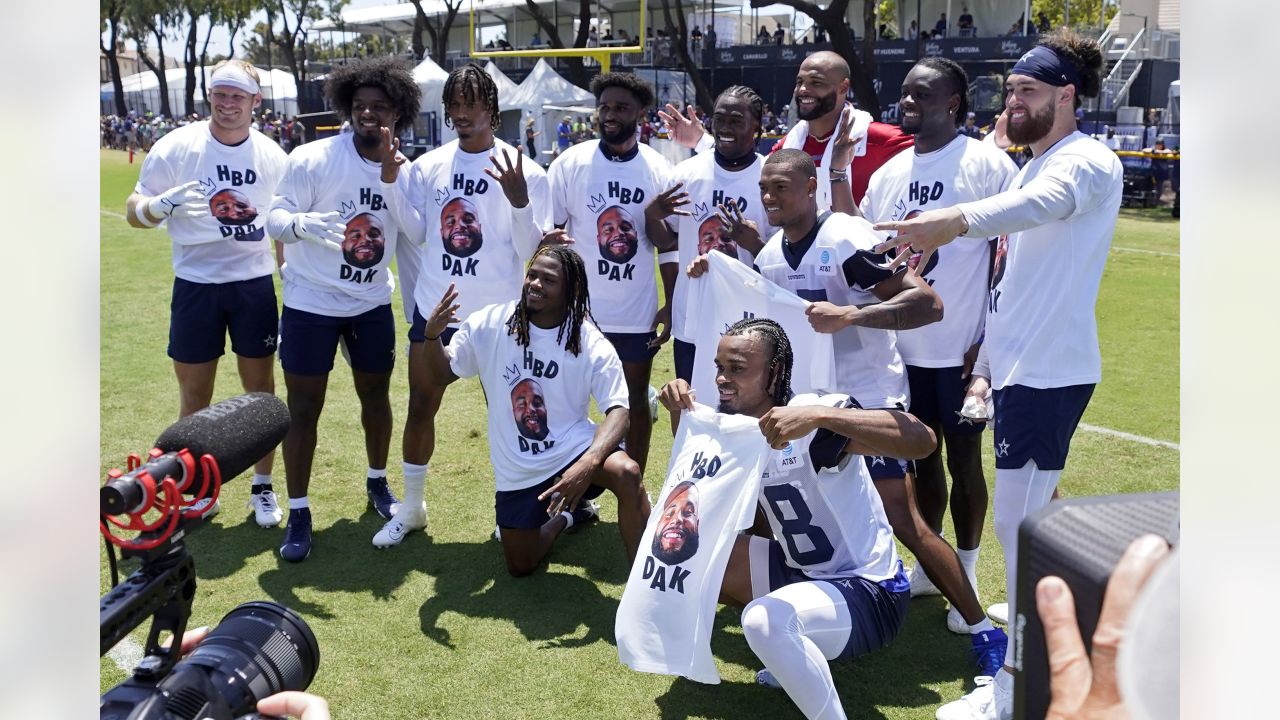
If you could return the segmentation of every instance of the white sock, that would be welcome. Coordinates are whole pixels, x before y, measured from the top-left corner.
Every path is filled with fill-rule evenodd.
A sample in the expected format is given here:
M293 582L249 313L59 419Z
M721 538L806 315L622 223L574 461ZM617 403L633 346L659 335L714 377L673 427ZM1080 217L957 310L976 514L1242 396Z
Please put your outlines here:
M976 593L978 587L976 575L976 567L978 560L980 546L969 550L957 548L957 553L966 574Z
M307 496L303 496L299 498L290 497L288 501L288 508L291 510L298 509L309 508L309 500Z
M403 461L403 468L405 491L403 506L411 508L420 508L424 502L426 476L428 471L428 464L419 465Z
M574 523L574 519L571 513L567 511L563 511L559 514L566 520L566 529L572 527Z
M251 484L254 487L261 485L267 485L271 484L272 480L271 474L262 474L255 472L252 479Z
M970 626L971 628L971 635L983 632L989 632L995 629L989 618L984 617L979 623Z
M385 467L381 469L375 469L371 467L367 469L367 478L374 479L384 479L386 476L386 471Z

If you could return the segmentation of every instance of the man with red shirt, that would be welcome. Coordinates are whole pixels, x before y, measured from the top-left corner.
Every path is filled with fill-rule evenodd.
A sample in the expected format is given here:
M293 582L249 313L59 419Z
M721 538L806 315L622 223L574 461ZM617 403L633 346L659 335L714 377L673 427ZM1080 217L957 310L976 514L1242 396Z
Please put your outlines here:
M855 215L873 173L896 153L913 146L913 138L894 125L873 121L869 114L841 100L849 95L850 71L847 62L836 52L822 51L808 56L800 66L795 85L795 99L799 121L770 151L792 146L807 152L819 168L819 211L832 210ZM659 114L676 143L699 151L712 146L712 138L704 133L696 109L689 105L687 116L670 104ZM850 193L832 192L831 187L850 187Z

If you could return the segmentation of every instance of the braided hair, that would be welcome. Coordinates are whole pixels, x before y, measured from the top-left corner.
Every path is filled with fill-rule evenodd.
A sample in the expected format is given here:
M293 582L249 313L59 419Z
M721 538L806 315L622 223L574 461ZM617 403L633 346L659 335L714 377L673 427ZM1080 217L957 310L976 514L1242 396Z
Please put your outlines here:
M446 127L452 127L452 123L447 109L454 97L455 90L461 90L463 102L470 103L480 101L490 113L490 128L496 131L500 125L500 113L497 94L497 87L492 77L472 61L450 72L443 88L442 96L446 110L444 120Z
M564 287L563 296L568 311L558 330L557 339L574 357L581 353L581 332L584 320L591 317L590 304L585 266L581 258L574 250L562 245L542 245L530 259L530 265L540 257L547 256L556 260L561 266ZM506 326L508 335L515 335L517 344L527 348L530 342L529 329L529 314L525 294L523 293L514 311L507 321Z
M957 126L962 125L967 115L969 108L968 86L969 82L967 74L961 65L953 60L937 56L931 56L920 60L917 65L934 70L945 76L952 86L952 92L958 96L960 101L954 121Z
M769 360L767 389L770 393L775 406L785 406L792 396L791 385L791 377L793 362L793 353L788 337L779 323L767 318L753 317L741 319L729 327L723 336L744 336L754 333L763 337L771 343L771 356Z
M764 130L760 125L763 114L764 103L758 92L749 86L741 85L734 85L725 89L716 99L716 105L724 98L736 97L745 101L751 109L757 126L757 138Z

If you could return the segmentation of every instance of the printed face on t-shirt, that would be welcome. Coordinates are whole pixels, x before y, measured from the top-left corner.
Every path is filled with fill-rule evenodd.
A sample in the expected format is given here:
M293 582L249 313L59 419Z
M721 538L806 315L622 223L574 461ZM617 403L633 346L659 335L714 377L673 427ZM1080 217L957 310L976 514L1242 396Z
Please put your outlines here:
M379 219L371 213L363 213L353 218L346 225L342 247L345 262L354 267L365 269L376 266L383 258L385 250L385 238L384 229Z
M654 557L668 565L675 565L687 560L696 554L699 542L699 492L693 483L686 481L676 486L670 494L663 508L653 539L651 550Z
M549 432L546 404L542 389L536 381L527 377L512 388L511 397L513 416L517 429L523 437L533 440L544 440Z
M698 239L697 254L702 255L717 250L733 258L737 258L737 245L728 235L718 215L713 215L701 223L698 230Z
M481 248L483 241L483 233L476 207L468 200L460 197L452 200L443 207L441 215L441 236L445 251L457 257L467 257L474 254Z
M248 198L237 190L228 188L215 193L210 199L210 212L222 225L242 226L253 222L259 214Z
M634 257L638 250L638 238L635 223L630 213L621 206L615 205L608 208L597 217L597 240L601 256L606 259L616 263L626 263Z

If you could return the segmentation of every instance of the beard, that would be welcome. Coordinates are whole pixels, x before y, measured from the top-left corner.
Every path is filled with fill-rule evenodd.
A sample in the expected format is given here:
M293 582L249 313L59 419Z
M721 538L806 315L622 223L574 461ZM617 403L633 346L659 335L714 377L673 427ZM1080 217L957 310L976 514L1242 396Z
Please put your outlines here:
M370 150L377 148L381 143L381 137L380 133L372 135L366 135L358 132L354 132L356 144L363 149Z
M1047 105L1040 110L1033 112L1028 109L1027 117L1020 124L1008 123L1006 130L1006 134L1013 143L1019 145L1027 145L1043 138L1051 132L1055 117L1053 105Z
M800 120L811 121L821 117L830 112L836 107L836 97L838 93L833 92L829 95L823 97L817 98L813 110L805 112L797 102L797 115Z
M601 127L602 138L606 143L616 145L621 144L636 134L638 126L636 122L624 123L626 122L619 122L619 130L615 133L609 133Z

